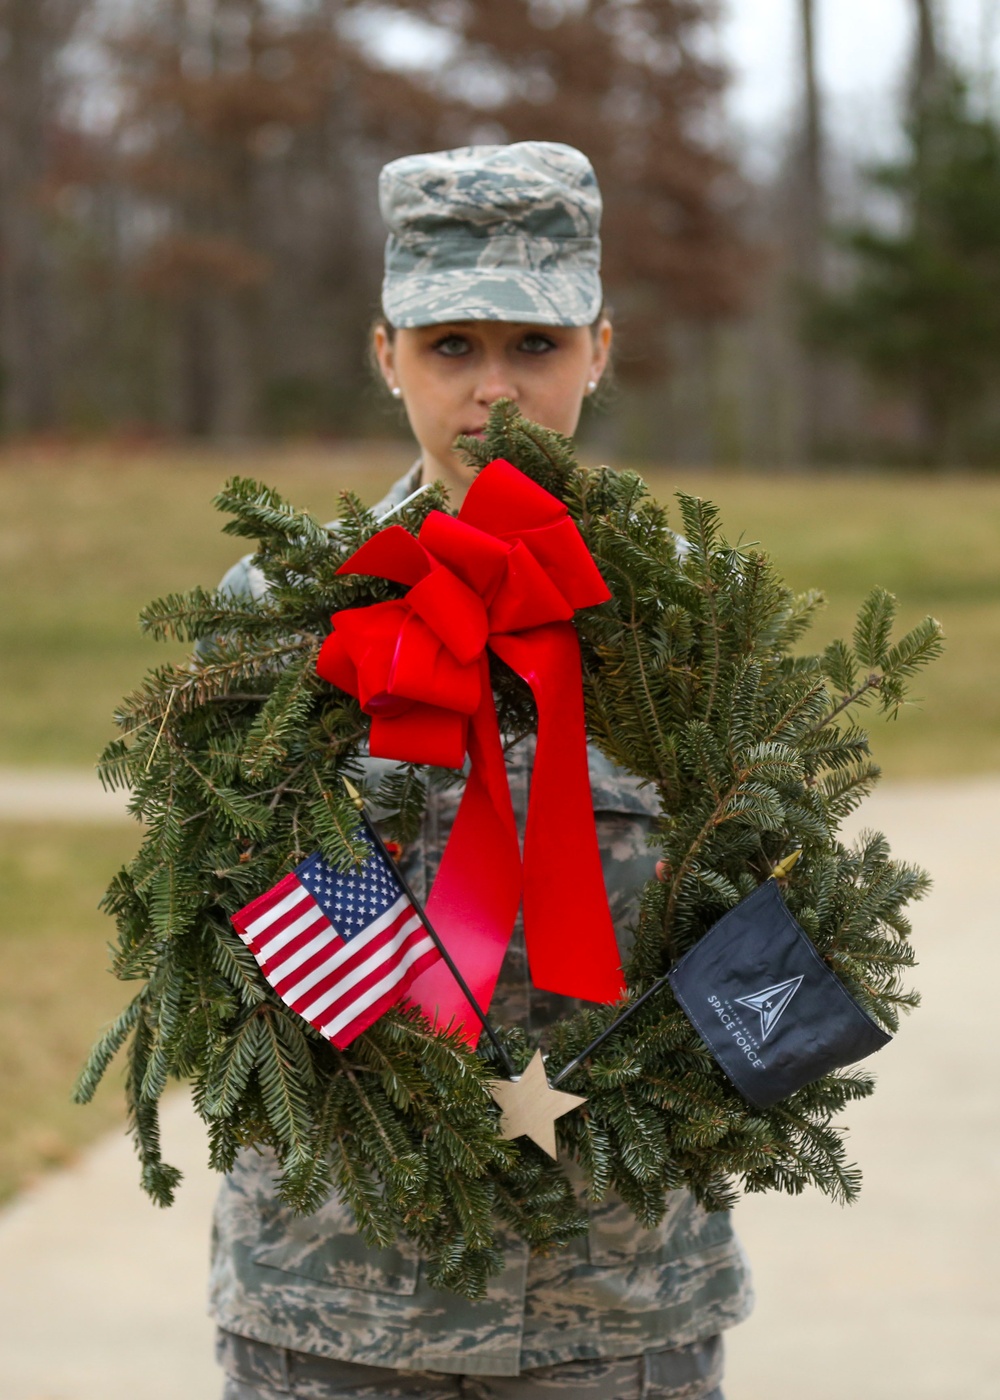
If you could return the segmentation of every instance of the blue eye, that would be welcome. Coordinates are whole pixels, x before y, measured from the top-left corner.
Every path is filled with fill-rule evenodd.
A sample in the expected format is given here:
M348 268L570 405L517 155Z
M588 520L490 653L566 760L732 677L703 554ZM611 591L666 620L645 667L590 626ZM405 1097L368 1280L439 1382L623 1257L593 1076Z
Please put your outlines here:
M434 350L443 355L450 357L460 357L470 352L470 346L468 340L463 336L456 334L449 334L434 343Z
M540 333L536 332L526 334L520 343L519 348L522 352L535 355L545 353L555 348L555 343L550 337Z

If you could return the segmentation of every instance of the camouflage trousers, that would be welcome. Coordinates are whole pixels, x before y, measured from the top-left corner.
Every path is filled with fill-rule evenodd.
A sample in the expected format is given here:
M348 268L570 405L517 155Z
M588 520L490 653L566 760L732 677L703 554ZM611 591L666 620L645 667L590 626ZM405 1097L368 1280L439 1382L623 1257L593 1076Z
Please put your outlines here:
M468 1376L398 1370L340 1361L257 1342L220 1329L217 1338L217 1357L225 1372L224 1400L387 1400L554 1400L560 1395L570 1400L721 1400L722 1338L717 1336L686 1346L635 1357L566 1362L523 1372L518 1377Z

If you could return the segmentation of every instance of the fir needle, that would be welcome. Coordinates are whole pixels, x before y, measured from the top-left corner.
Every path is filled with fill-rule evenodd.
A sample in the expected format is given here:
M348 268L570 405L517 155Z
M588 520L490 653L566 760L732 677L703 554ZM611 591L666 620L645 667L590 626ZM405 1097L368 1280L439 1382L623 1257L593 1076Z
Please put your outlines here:
M658 980L633 1002L597 1037L572 1060L559 1071L551 1081L551 1087L555 1088L575 1070L648 1000L669 983L669 973Z
M171 688L165 710L145 767L144 772L148 773L158 748L159 743L161 738L170 713L177 687L175 686Z

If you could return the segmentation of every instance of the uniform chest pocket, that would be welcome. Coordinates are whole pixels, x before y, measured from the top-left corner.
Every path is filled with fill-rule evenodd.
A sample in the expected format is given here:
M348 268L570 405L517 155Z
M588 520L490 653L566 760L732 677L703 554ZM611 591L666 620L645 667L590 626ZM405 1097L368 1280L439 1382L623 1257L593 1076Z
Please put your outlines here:
M662 1221L651 1230L644 1229L617 1195L612 1193L605 1202L588 1208L589 1223L587 1249L589 1263L602 1267L665 1264L693 1255L732 1247L732 1220L730 1211L706 1212L686 1189L669 1192L667 1211Z
M307 1217L294 1216L290 1211L278 1210L262 1229L259 1240L250 1255L256 1265L281 1271L329 1286L400 1295L412 1295L416 1291L419 1267L419 1256L415 1246L404 1240L389 1248L371 1248L361 1239L349 1207L338 1199L331 1199L319 1212Z
M667 1212L660 1224L652 1229L643 1228L622 1200L614 1192L601 1204L588 1206L587 1256L590 1264L600 1267L621 1267L636 1264L648 1265L665 1262L672 1255L672 1247L691 1198L686 1190L678 1190L670 1194Z

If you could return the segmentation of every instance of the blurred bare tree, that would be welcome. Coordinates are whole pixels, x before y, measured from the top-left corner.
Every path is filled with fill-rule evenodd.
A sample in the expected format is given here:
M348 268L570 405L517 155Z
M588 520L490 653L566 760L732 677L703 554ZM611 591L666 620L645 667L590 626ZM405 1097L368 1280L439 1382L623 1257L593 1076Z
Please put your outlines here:
M136 286L160 308L164 323L168 423L185 433L245 436L258 429L262 395L269 371L269 301L288 292L288 278L305 275L321 286L336 263L350 261L331 196L346 194L334 96L346 89L342 52L328 27L281 25L252 0L198 7L173 0L149 10L114 48L124 95L116 135L116 177L155 218L131 266ZM322 230L326 246L317 247L314 235ZM326 192L316 178L326 173Z
M506 0L468 0L456 10L458 43L435 81L438 92L465 95L464 111L451 107L442 126L442 136L468 140L479 128L501 140L550 139L584 148L594 163L605 199L604 268L607 291L628 338L621 369L626 378L662 377L669 344L666 332L677 320L701 321L730 316L741 307L750 261L737 221L742 190L731 161L724 154L718 115L725 73L706 57L704 41L713 6L691 0L575 0ZM441 9L438 0L407 0L407 9L431 19Z
M86 0L0 0L0 351L2 355L2 421L18 430L53 427L57 416L57 401L54 329L55 252L50 234L49 177L53 164L62 81L60 61Z
M147 232L138 239L129 266L135 292L148 298L160 333L159 398L153 414L181 433L241 437L268 428L329 425L342 415L348 428L362 373L359 337L370 314L377 265L369 205L360 187L373 162L365 147L383 83L333 23L341 7L328 4L299 13L249 0L217 0L195 5L183 0L163 0L137 13L128 33L110 44L121 90L121 106L110 146L112 178L144 215Z
M915 9L916 39L911 85L913 109L917 115L932 106L940 94L943 64L939 35L939 27L936 0L913 0Z
M669 327L733 315L739 306L749 262L739 228L740 184L724 154L719 102L725 74L705 57L711 0L470 0L453 7L436 0L401 0L392 7L355 0L52 0L0 0L9 32L4 118L11 132L3 190L5 425L20 430L60 420L109 427L130 419L187 434L241 437L260 431L359 429L370 415L363 345L377 303L382 234L375 202L376 175L382 161L407 152L482 140L555 139L580 145L593 157L607 198L606 264L609 293L627 333L625 380L661 380L669 357ZM104 89L100 122L89 116L85 90L55 146L51 139L61 62L85 41L73 29L82 15L90 67L81 86ZM441 50L440 62L402 64L390 54L392 35L408 25Z
M993 218L995 91L985 79L973 91L949 51L944 0L911 0L912 50L896 91L903 155L870 178L838 140L824 103L818 37L823 0L792 0L795 115L775 143L776 173L749 181L737 167L722 105L728 75L717 56L718 0L182 0L0 0L0 427L6 431L131 429L234 440L260 434L402 431L397 411L378 397L366 361L366 331L377 309L382 240L375 183L382 162L413 150L534 138L570 142L592 156L605 196L605 283L618 328L618 393L605 411L591 405L590 429L614 457L662 457L793 467L900 454L1000 460L1000 412L989 417L1000 369L1000 334L991 321L1000 286L1000 214ZM982 32L993 33L998 3L989 0Z

